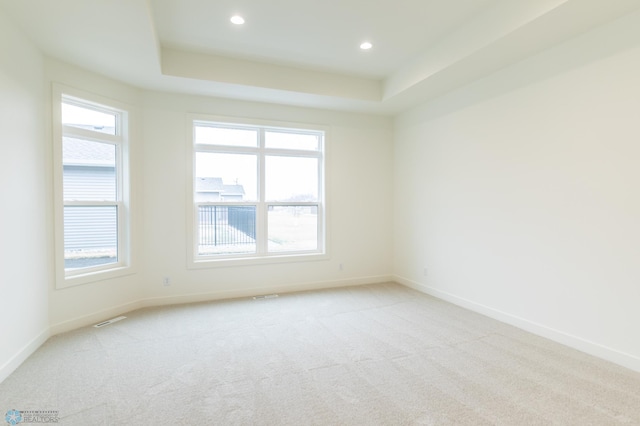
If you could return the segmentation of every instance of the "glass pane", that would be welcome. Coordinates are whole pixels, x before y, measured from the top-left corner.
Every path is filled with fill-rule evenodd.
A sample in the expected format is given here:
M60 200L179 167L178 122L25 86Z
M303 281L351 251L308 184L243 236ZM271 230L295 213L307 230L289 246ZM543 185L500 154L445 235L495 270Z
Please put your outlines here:
M195 200L199 202L242 201L257 201L257 156L251 155L196 152L196 167Z
M108 113L74 105L62 102L62 124L107 134L116 135L116 113Z
M97 200L116 201L117 197L116 158L116 145L65 137L63 141L63 191L65 200Z
M319 148L319 135L307 134L302 134L282 132L267 131L265 134L265 146L268 148L293 149L304 150L312 150L317 151Z
M198 255L244 254L256 252L256 206L198 206Z
M65 270L70 270L108 264L117 262L118 256L117 250L118 240L117 206L64 206L64 242Z
M318 206L269 206L268 217L268 252L300 251L318 250Z
M318 158L293 157L275 156L267 156L265 160L266 162L265 180L266 190L266 199L270 201L318 201Z
M257 147L258 134L257 130L245 129L239 129L215 127L201 126L195 126L195 142L198 144L221 145L229 146L252 147Z

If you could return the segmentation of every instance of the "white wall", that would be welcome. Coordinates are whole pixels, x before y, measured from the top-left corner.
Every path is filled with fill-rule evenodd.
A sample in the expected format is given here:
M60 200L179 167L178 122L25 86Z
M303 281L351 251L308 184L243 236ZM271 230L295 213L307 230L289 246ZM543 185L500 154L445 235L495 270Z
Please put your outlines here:
M396 121L395 147L391 120L383 117L142 91L51 59L46 59L0 13L0 187L3 206L0 210L0 298L5 302L0 313L0 375L8 372L52 333L60 332L145 305L388 280L394 267L399 281L640 370L640 340L637 336L640 265L640 204L636 188L640 173L637 168L640 101L640 14L635 14L502 71L475 84L401 115ZM328 147L330 258L322 261L191 270L186 267L187 112L327 125L330 129ZM137 274L60 290L54 289L50 126L45 126L51 110L50 86L53 81L130 104L134 109L133 160ZM172 286L162 286L164 276L171 277Z
M390 280L392 271L391 253L392 239L391 226L392 122L390 118L206 98L141 91L53 59L46 59L46 85L56 82L131 105L137 113L130 121L135 131L130 143L134 151L131 167L135 181L132 201L137 215L135 249L137 257L137 274L63 289L53 289L50 298L52 334L96 322L144 306L332 286ZM328 125L330 130L328 141L329 159L328 165L331 247L329 260L239 267L230 267L192 270L187 268L186 248L187 180L187 114L191 112L220 115ZM171 287L162 285L163 277L170 277ZM345 266L343 272L337 267L341 263Z
M145 159L144 170L144 245L145 293L159 303L245 295L388 280L392 271L391 259L392 123L390 118L246 102L147 92L144 104ZM187 270L186 246L187 224L187 158L189 154L187 113L193 113L325 125L329 127L327 139L327 162L330 245L330 260ZM170 276L171 286L164 287L161 280ZM338 270L341 262L345 270Z
M46 106L47 116L52 114L52 84L56 83L68 86L102 98L112 99L119 103L124 103L130 107L130 146L132 166L132 208L134 216L134 273L130 275L67 288L58 289L53 286L50 295L50 323L54 334L106 319L140 306L139 302L144 296L142 290L141 260L139 255L142 250L142 242L140 235L142 206L141 195L143 190L141 181L143 136L141 127L142 115L139 110L140 98L140 90L59 61L47 57L45 64ZM47 160L50 165L52 161L52 137L50 128L47 137ZM49 230L53 235L53 227Z
M49 167L46 161L45 126L43 91L43 58L39 51L26 39L0 11L0 199L2 204L0 208L0 300L2 304L0 311L0 382L48 337L48 294L51 283L51 240L48 232L50 209Z
M506 69L432 103L407 112L397 118L395 140L395 270L399 281L640 371L640 284L640 166L640 13L636 13Z

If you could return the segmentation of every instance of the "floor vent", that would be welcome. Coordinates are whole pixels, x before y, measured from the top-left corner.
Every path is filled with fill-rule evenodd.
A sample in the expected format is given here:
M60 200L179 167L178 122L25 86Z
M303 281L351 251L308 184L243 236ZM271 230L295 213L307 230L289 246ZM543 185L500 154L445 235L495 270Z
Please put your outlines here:
M127 317L121 316L108 320L104 321L93 326L93 327L98 328L100 328L111 324L118 321L125 319Z
M277 294L267 294L269 295L264 295L254 296L253 299L256 300L270 299L279 297L279 295Z

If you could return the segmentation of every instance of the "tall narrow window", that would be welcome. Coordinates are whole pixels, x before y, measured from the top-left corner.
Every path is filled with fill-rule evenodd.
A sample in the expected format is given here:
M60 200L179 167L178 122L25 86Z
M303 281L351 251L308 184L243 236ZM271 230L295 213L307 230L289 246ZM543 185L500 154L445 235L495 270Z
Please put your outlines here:
M316 255L325 253L324 200L324 132L320 130L299 129L193 120L193 242L192 246L194 262L205 262L211 260L253 258L272 258L287 255Z
M59 178L57 184L59 201L58 222L58 249L59 257L58 266L65 280L121 269L129 266L129 226L130 218L128 200L129 187L127 162L128 114L125 110L60 93L58 103L60 136L56 138L56 174Z

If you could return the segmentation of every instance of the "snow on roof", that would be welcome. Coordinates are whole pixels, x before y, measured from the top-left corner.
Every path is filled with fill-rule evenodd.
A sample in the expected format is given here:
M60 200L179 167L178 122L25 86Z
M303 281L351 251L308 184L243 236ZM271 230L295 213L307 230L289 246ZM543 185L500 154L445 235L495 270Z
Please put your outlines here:
M236 184L228 185L223 183L223 179L218 177L198 177L196 180L196 192L214 192L223 193L229 195L244 195L245 193L243 185Z
M69 137L63 137L63 165L110 166L115 167L115 157L116 153L115 146L111 144L87 141Z

